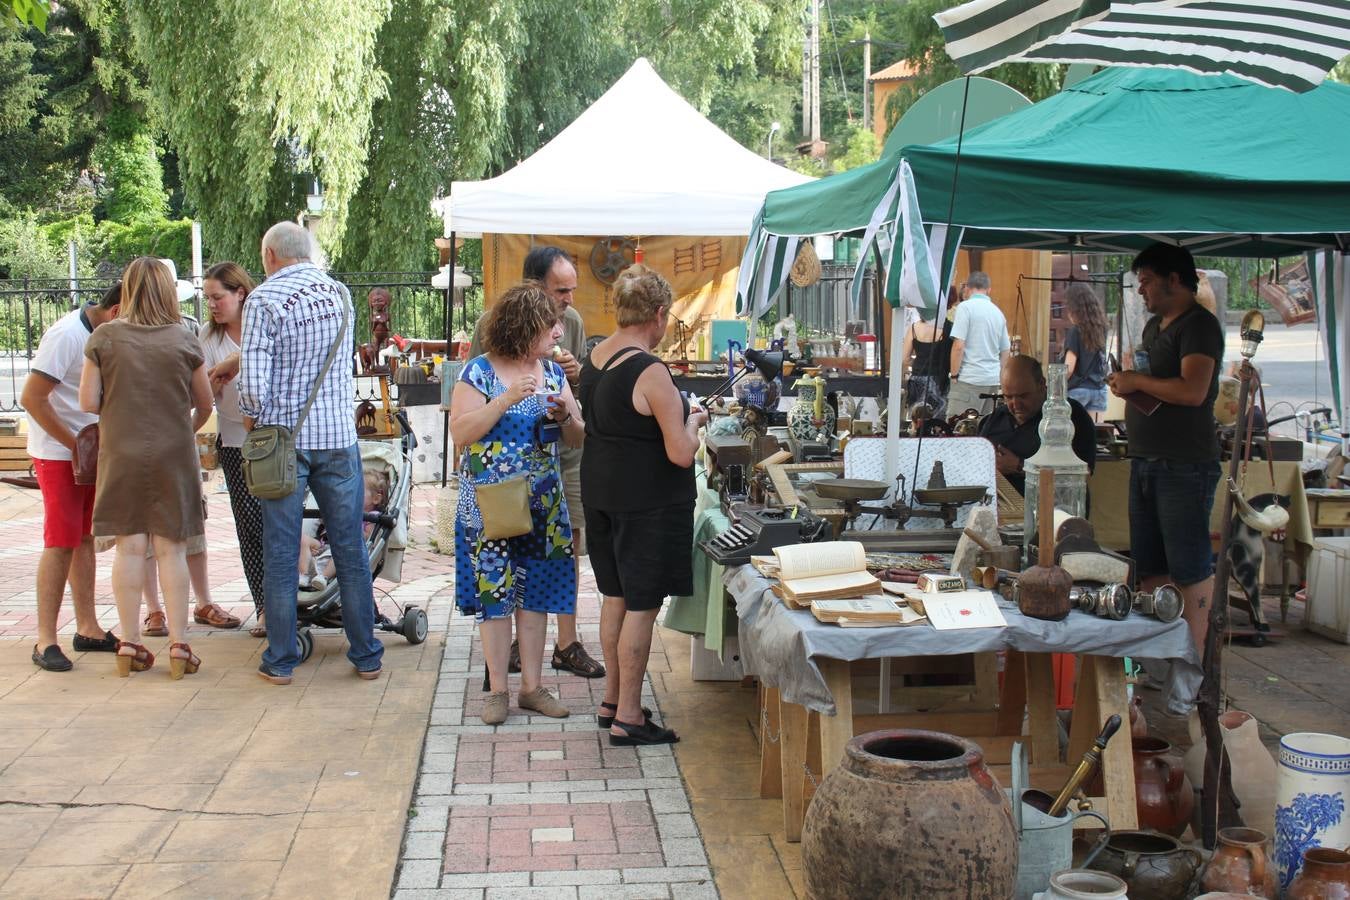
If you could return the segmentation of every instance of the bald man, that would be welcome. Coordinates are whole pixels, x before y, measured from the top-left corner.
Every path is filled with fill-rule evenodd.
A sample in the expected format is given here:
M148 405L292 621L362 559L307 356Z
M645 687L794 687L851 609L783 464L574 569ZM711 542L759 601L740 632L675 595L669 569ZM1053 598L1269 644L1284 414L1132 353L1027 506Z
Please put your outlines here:
M1041 448L1039 430L1047 390L1045 377L1040 362L1027 355L1015 355L1002 368L1001 386L1005 401L981 422L979 434L995 445L997 470L1021 493L1025 492L1024 462ZM1092 470L1096 455L1095 425L1085 408L1075 400L1069 399L1074 428L1073 451Z

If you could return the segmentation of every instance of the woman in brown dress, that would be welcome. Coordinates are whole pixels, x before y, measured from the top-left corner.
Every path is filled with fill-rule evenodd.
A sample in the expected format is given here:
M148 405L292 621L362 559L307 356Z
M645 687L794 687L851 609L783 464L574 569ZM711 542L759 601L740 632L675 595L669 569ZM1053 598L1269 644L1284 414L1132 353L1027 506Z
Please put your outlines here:
M211 416L212 396L199 341L182 325L174 282L167 268L155 258L139 257L124 272L121 314L89 338L80 388L81 407L99 414L100 441L93 534L117 538L112 580L123 639L118 643L118 668L121 676L151 668L155 658L141 642L140 606L148 541L153 545L168 615L171 678L197 672L200 662L185 641L188 599L187 538L204 533L194 434ZM183 413L190 405L195 410L191 423Z

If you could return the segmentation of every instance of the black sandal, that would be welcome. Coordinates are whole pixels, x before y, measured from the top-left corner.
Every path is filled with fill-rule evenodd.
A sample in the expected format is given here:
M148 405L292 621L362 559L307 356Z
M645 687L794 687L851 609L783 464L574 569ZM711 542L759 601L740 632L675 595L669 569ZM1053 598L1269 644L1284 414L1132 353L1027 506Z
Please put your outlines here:
M673 730L663 728L648 720L639 726L623 722L616 719L613 723L626 733L621 736L610 733L609 740L611 746L636 746L678 743L679 738Z
M551 662L552 668L567 671L584 678L596 678L605 676L606 670L603 665L589 655L580 641L575 641L565 649L555 646Z
M597 712L597 724L599 728L607 730L614 724L615 715L603 715ZM644 706L641 709L646 723L652 722L652 711ZM606 702L602 702L598 705L603 709L608 709L617 712L617 706Z

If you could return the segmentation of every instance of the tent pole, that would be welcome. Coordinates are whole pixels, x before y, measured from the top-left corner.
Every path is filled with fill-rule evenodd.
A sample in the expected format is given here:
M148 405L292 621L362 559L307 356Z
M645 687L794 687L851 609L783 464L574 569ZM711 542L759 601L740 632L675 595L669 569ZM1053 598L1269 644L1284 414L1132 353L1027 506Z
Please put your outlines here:
M1219 486L1224 496L1221 517L1222 539L1214 574L1214 586L1208 616L1208 626L1202 650L1203 681L1197 700L1197 709L1204 736L1206 751L1201 799L1201 836L1204 847L1211 850L1216 846L1218 828L1243 825L1231 783L1231 765L1227 759L1218 718L1222 698L1221 691L1222 641L1228 625L1228 583L1230 576L1229 550L1232 534L1233 496L1222 479ZM1244 358L1239 371L1238 423L1247 422L1247 408L1252 398L1250 386L1256 375L1250 361ZM1241 426L1239 427L1228 473L1229 480L1237 477L1242 455L1240 448Z
M444 322L447 359L449 357L453 333L453 315L454 277L457 260L456 233L452 230L449 236L450 243L448 266L448 281L444 306ZM442 471L441 486L445 487L448 480L449 458L449 410L443 410L442 458ZM465 317L467 320L467 296L465 302Z
M874 310L875 314L877 350L877 361L884 376L888 372L886 351L885 328L884 316L885 312L885 303L884 294L885 278L879 249L874 246L873 251L876 264L874 280L875 284ZM892 331L892 340L903 340L903 334L898 339Z

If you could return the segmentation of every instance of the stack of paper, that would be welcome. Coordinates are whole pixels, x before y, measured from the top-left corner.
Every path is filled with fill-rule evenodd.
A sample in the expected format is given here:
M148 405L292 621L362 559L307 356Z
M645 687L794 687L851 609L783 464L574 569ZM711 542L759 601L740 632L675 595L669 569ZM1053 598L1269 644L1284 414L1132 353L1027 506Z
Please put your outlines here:
M923 620L921 615L883 595L876 595L857 598L815 600L810 603L811 613L821 622L837 624L846 627L873 627L914 624Z

